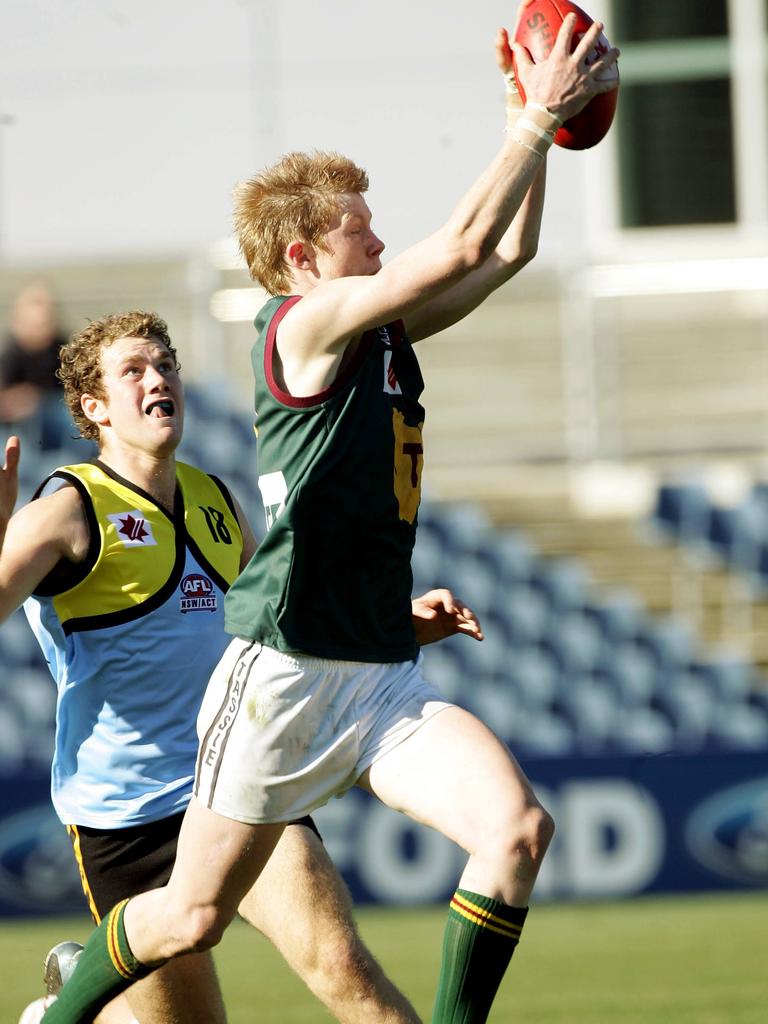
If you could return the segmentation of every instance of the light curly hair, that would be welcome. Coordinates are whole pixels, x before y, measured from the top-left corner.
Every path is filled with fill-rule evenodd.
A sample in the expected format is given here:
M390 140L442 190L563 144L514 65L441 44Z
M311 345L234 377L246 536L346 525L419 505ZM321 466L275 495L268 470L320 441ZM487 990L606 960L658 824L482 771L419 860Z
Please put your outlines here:
M253 279L257 281L272 295L284 294L290 290L290 279L285 257L285 249L293 240L299 240L325 251L324 237L340 207L340 199L346 193L365 193L369 187L368 174L347 158L333 151L315 151L311 153L291 152L275 164L235 188L234 225L240 248Z
M129 337L150 338L164 345L173 359L176 370L180 369L175 349L170 339L166 322L154 313L141 311L131 311L124 313L107 315L91 322L86 328L73 336L60 350L60 364L57 375L64 385L64 399L71 415L83 438L99 441L99 426L86 417L81 406L81 395L88 394L98 398L105 398L101 352L119 339Z

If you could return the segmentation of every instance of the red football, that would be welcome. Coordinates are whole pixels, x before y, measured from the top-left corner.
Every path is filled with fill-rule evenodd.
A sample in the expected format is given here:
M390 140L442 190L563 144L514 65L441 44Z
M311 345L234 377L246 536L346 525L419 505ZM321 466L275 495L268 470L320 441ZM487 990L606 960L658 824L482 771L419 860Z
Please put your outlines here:
M567 14L574 13L577 19L572 40L571 52L594 20L580 8L569 0L535 0L523 9L521 18L515 32L515 39L527 49L533 61L539 63L547 58L554 43L563 20ZM602 140L612 123L616 108L618 89L595 96L582 111L564 123L555 136L555 143L565 148L579 150L590 148ZM612 47L602 32L588 58L588 63L592 63ZM619 80L618 68L615 64L604 76ZM521 98L526 99L515 68L515 73Z

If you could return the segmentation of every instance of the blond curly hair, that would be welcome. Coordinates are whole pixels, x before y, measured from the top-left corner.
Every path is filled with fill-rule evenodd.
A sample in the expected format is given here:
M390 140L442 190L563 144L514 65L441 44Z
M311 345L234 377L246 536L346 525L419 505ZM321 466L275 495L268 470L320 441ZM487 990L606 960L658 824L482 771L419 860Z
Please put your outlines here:
M369 185L367 173L345 157L333 151L316 151L311 153L291 152L274 165L265 169L249 180L238 185L235 190L234 225L240 248L253 279L257 281L272 295L284 294L290 290L290 278L284 255L289 242L300 240L322 250L326 249L323 239L339 209L340 198L346 193L365 193Z
M88 394L98 398L105 398L101 352L120 338L131 337L150 338L162 343L168 350L178 371L179 365L175 349L170 339L166 322L154 313L141 311L130 311L125 313L108 315L93 321L83 330L73 336L60 350L60 366L56 374L64 385L64 400L82 437L91 440L99 441L99 426L86 417L81 406L81 395Z

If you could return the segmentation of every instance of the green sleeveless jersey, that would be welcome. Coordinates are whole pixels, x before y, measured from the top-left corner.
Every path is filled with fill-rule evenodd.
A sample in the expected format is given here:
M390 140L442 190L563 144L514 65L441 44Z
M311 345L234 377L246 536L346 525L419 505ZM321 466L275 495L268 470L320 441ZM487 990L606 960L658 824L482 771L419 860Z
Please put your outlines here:
M411 619L412 559L423 462L422 433L424 410L419 401L424 385L416 358L400 321L366 332L352 358L331 385L316 396L296 398L282 390L273 373L277 324L299 297L275 297L265 304L254 323L259 333L253 352L260 489L266 510L267 533L258 550L229 591L225 603L226 630L285 652L300 652L325 658L369 662L394 662L412 659L418 654Z

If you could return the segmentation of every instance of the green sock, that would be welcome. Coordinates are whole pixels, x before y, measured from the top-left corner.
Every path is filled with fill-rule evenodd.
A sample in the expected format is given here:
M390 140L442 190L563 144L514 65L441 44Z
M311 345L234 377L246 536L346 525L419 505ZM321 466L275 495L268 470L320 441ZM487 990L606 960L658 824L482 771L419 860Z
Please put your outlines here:
M493 1000L519 938L528 910L508 906L502 902L459 888L451 901L444 937L441 970L431 1024L481 1024L487 1020Z
M91 935L79 958L73 975L62 988L55 1003L44 1014L44 1024L83 1024L91 1022L104 1005L137 980L154 970L140 963L132 954L125 933L123 917L128 900L124 900L113 908Z

